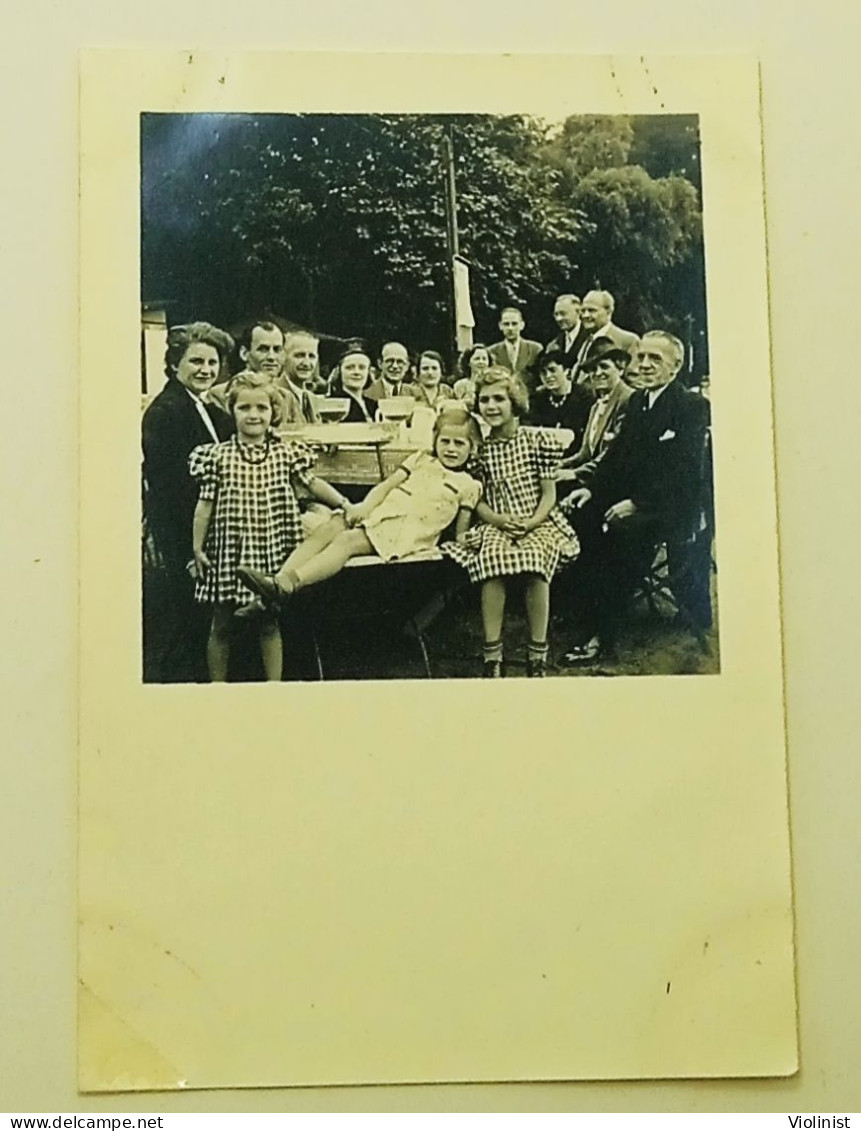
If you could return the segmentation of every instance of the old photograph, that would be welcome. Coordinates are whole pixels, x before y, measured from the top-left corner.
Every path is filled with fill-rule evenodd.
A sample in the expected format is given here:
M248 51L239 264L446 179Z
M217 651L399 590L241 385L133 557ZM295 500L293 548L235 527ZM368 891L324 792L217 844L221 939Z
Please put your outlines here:
M719 671L709 363L699 122L696 115L573 115L555 120L528 115L145 113L140 116L141 187L143 676L149 682L707 674Z
M711 59L109 51L87 56L81 83L81 488L79 871L79 1084L91 1092L343 1084L727 1077L793 1073L797 1059L758 71L750 60Z

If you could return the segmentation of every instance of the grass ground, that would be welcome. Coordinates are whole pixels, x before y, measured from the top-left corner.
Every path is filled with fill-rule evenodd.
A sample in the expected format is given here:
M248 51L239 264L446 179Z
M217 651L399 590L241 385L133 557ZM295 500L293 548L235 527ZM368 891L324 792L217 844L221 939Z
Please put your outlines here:
M719 672L718 634L716 625L706 633L696 633L681 623L674 609L663 603L652 609L642 600L634 603L630 620L612 659L572 668L557 663L572 639L573 627L560 617L553 618L550 634L549 677L708 674ZM328 678L427 678L419 642L407 627L406 633L375 637L373 632L363 634L362 657L357 656L347 636L334 629L318 640ZM424 631L432 678L472 678L481 674L482 637L477 592L470 589L457 594ZM508 611L505 629L506 674L509 678L525 676L527 629L523 610L514 601Z
M327 680L424 679L428 674L420 640L405 616L422 609L423 635L432 679L473 678L480 675L482 638L477 588L461 587L452 591L446 601L426 599L434 587L407 571L380 575L352 570L351 588L320 587L313 597L290 608L284 622L285 681L319 679L320 665ZM558 615L551 619L549 677L709 674L719 672L718 626L697 634L682 623L672 603L660 592L650 603L641 598L633 604L627 625L613 658L571 669L557 663L573 639L574 626ZM158 662L165 611L158 570L145 573L144 628L144 679L149 682L163 682ZM526 626L521 597L516 591L510 599L505 626L506 677L525 677ZM262 679L255 634L249 627L237 629L231 663L233 681ZM363 608L386 609L391 615L360 616Z

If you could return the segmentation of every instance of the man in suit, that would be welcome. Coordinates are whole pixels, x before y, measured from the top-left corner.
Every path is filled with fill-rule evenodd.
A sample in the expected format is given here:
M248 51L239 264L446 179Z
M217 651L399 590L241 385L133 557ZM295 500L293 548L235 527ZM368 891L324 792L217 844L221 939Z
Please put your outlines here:
M285 337L281 328L271 321L259 320L247 326L240 339L238 352L242 365L249 370L262 373L277 381L281 374L285 357ZM227 394L230 378L227 373L209 389L205 397L206 402L227 412Z
M583 364L601 345L606 340L625 350L633 357L638 343L637 335L615 325L612 321L615 303L611 292L594 290L587 293L583 300L580 311L581 321L587 333L578 353L574 374L575 380L579 381L583 380Z
M409 353L402 343L395 341L389 341L382 346L379 362L380 376L370 383L364 394L366 400L378 401L403 395L403 385L409 381L410 365Z
M599 461L618 433L633 391L622 378L630 360L630 354L607 341L605 347L584 362L585 384L574 388L589 388L595 397L583 431L580 447L574 454L563 461L561 478L585 485L593 478Z
M143 472L145 483L145 512L150 533L163 565L168 608L163 624L150 626L162 637L157 676L165 682L205 677L201 631L206 632L193 599L193 582L189 569L192 559L192 524L199 488L188 472L188 456L196 446L225 440L233 431L231 418L217 407L202 400L226 363L234 344L229 335L206 322L196 322L169 330L166 357L167 384L149 405L142 419Z
M581 539L581 558L570 577L579 606L581 641L564 657L567 663L589 662L603 651L612 650L628 600L639 579L647 572L659 542L686 537L695 526L702 488L705 439L708 423L708 402L676 381L685 353L680 339L664 331L649 331L637 347L638 390L631 396L620 432L597 465L588 487L578 488L563 502Z
M265 374L275 380L281 375L285 357L285 336L280 327L271 321L258 321L250 327L239 347L240 358L247 369Z
M284 348L284 361L281 375L275 382L284 397L283 423L301 425L321 422L312 394L315 376L318 370L319 352L319 341L314 335L306 331L296 331L287 335Z
M502 309L499 326L503 336L503 340L490 346L488 352L492 364L506 369L519 377L530 393L534 389L537 383L538 362L543 351L540 343L523 338L522 334L525 324L521 311L517 307L510 306Z
M572 371L581 350L590 333L582 323L580 314L581 304L579 297L573 294L563 294L557 297L554 307L554 319L560 332L545 348L547 352L558 351L564 355L565 368Z

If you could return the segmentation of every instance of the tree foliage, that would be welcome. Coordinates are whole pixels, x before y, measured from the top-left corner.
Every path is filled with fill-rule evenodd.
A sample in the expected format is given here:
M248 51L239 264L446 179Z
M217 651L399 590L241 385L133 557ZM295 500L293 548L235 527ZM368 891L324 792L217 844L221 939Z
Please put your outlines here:
M569 117L565 120L560 131L546 146L546 156L564 172L563 189L569 191L576 186L581 177L598 169L619 168L627 163L634 135L631 121L627 116L613 115L578 115Z
M142 288L144 300L172 300L172 317L209 317L224 325L267 311L334 335L396 336L415 346L448 346L450 321L442 141L449 137L454 155L460 251L471 264L472 296L482 338L495 333L498 307L510 301L524 305L533 335L550 336L553 294L600 284L616 294L629 324L636 330L656 318L683 317L676 284L701 252L698 186L684 175L698 151L692 119L675 130L627 116L576 116L553 128L538 119L513 115L146 115L142 119Z
M663 309L661 284L667 270L684 262L699 245L701 220L695 188L683 178L676 176L654 180L638 165L619 168L596 169L582 178L572 196L572 204L582 211L591 223L591 235L585 236L580 248L583 274L597 285L611 290L630 318L640 326L651 325L669 313Z

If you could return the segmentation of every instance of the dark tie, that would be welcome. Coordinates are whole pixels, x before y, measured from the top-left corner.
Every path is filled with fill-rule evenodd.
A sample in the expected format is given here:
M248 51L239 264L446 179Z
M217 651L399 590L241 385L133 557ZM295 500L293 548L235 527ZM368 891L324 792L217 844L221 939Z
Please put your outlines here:
M584 342L578 355L577 362L578 369L580 367L587 356L595 336L591 334Z

